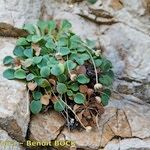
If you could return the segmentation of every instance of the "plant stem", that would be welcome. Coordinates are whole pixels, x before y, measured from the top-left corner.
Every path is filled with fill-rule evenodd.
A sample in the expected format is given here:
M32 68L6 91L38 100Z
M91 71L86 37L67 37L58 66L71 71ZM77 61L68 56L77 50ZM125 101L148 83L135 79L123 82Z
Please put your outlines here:
M72 109L69 105L62 100L60 96L58 96L61 101L69 108L78 120L80 124L81 124L84 129L86 129L86 128L83 123L82 123L80 119ZM54 95L57 99L57 97L52 89L53 96ZM61 103L60 104L61 106Z
M89 49L86 49L86 50L90 56L94 67L95 74L96 80L96 85L98 82L98 75L95 63L93 57L90 52L89 50L94 51L94 50L89 47L83 42L82 44Z

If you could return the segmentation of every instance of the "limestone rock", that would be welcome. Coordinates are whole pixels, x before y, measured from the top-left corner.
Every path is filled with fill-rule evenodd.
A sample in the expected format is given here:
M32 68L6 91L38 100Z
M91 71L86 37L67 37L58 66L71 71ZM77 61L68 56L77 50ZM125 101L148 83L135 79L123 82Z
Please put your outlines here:
M115 139L109 142L104 149L105 150L119 150L117 149L126 150L149 150L150 148L150 140L143 140L136 138L130 138L132 139L127 139L119 140Z
M10 55L11 55L15 45L15 42L16 40L10 38L6 39L2 38L0 40L1 45L0 46L0 91L1 89L0 96L0 127L8 132L9 135L19 141L24 141L25 139L26 134L28 126L29 119L30 115L28 107L29 107L29 100L25 84L18 81L11 80L11 81L4 78L2 74L6 67L3 66L2 61L5 56Z
M148 78L150 70L150 61L148 61L150 58L150 38L149 36L129 27L122 24L116 24L114 25L113 25L106 31L104 35L102 35L100 39L102 44L105 48L105 55L111 60L114 65L114 69L116 74L121 77L126 77L140 81Z
M3 150L25 150L21 145L21 144L11 138L6 131L5 131L0 128L0 149Z
M4 22L9 23L18 27L22 27L24 23L34 21L38 19L40 14L41 2L43 1L35 0L36 1L29 0L23 1L25 0L14 0L10 1L6 0L0 0L0 22Z
M130 126L126 126L128 127L123 129L128 130L129 130L130 127L131 132L131 136L134 137L145 138L149 138L150 136L150 104L148 104L144 102L133 96L129 95L122 95L122 97L113 99L112 100L109 105L109 107L114 107L120 110L123 110L127 120L126 120L129 125ZM121 121L124 124L125 119ZM120 134L122 135L124 134ZM124 136L120 136L122 137Z
M48 112L43 114L40 114L36 115L31 118L30 129L31 134L30 139L33 139L39 141L45 141L43 140L50 141L56 139L56 138L60 132L63 127L65 123L65 121L63 117L58 113L53 111Z

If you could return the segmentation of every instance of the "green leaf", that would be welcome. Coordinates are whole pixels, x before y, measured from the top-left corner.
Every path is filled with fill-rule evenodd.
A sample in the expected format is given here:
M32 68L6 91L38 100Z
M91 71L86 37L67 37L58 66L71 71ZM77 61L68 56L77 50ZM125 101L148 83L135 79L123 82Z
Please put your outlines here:
M79 43L78 44L82 42L81 38L79 36L75 35L73 35L72 37L71 35L70 41L75 42Z
M45 45L47 48L54 49L56 48L56 46L52 39L50 38L49 38L46 43Z
M82 42L79 36L75 35L73 35L70 39L70 49L74 49L78 48L81 42Z
M33 35L32 38L32 42L35 43L39 42L42 38L40 35Z
M53 20L52 20L48 22L48 28L49 32L50 32L56 28L56 22Z
M13 53L15 56L22 57L24 56L24 48L21 46L16 46L14 50L13 49Z
M33 94L32 94L34 99L36 100L40 100L42 96L42 93L38 91L34 91Z
M68 55L70 53L70 49L67 47L60 47L59 46L58 51L62 56Z
M56 75L54 76L58 76L64 73L64 65L60 63L57 65L53 66L51 70L51 74Z
M17 46L22 46L29 45L29 44L26 39L27 38L22 38L24 37L20 38L19 38L16 43Z
M86 39L86 43L88 47L93 48L97 47L96 46L96 42L97 41L93 40Z
M89 83L90 79L85 76L84 74L80 74L79 76L78 74L77 80L79 83L84 84Z
M92 4L96 3L97 0L88 0L88 2Z
M47 64L49 67L53 67L54 65L58 65L60 63L53 57L49 57L49 59L47 63Z
M29 81L33 80L35 78L34 74L31 73L26 76L26 80Z
M112 85L113 80L110 76L106 75L101 75L99 79L99 82L106 86L108 86Z
M56 87L57 91L59 94L63 94L67 92L67 88L65 84L63 83L58 83Z
M41 76L44 77L48 77L50 74L50 68L47 66L43 67L42 67L40 71Z
M81 46L80 45L77 49L78 52L85 52L86 50L86 48Z
M33 24L25 24L23 28L24 29L30 33L30 34L34 34L35 33L35 29Z
M64 74L60 74L62 75L56 76L58 77L58 81L61 82L65 82L67 80L67 76Z
M81 59L83 59L85 61L89 59L90 59L90 58L89 54L85 53L81 54L80 55Z
M14 74L14 77L17 79L25 79L26 78L26 74L24 70L22 69L17 69Z
M84 63L84 59L83 59L81 54L77 53L72 53L70 56L71 61L73 58L79 65L83 65Z
M103 92L103 94L101 96L102 103L104 106L108 105L109 97L110 99L111 91L109 89L105 89Z
M42 56L36 56L34 57L33 58L33 63L35 64L39 64L42 60Z
M33 49L31 48L26 49L24 51L24 55L29 58L32 58L33 56Z
M65 105L61 100L57 100L54 104L54 107L55 111L60 112L64 110L65 110Z
M46 59L43 57L40 63L37 64L38 68L43 68L41 67L47 66L47 61L48 63L47 59Z
M44 79L40 79L37 84L41 87L45 88L50 86L50 82L49 84L48 80Z
M76 92L77 91L79 90L79 86L78 83L74 83L70 85L70 89Z
M14 75L15 70L13 69L6 69L3 73L3 77L4 77L10 80L15 78Z
M61 25L60 29L64 31L67 30L68 30L72 27L71 23L67 20L63 20L61 24Z
M102 63L100 67L100 69L104 72L105 72L112 68L112 63L108 60L106 58L102 58Z
M71 90L67 90L67 95L69 96L73 96L73 92Z
M102 60L100 59L96 59L95 61L94 59L96 67L100 67L102 63Z
M37 114L41 111L42 107L42 105L40 101L33 100L30 105L30 109L33 114Z
M47 21L41 21L41 20L37 22L37 26L38 26L42 33L43 35L46 29L47 29L48 25Z
M80 104L84 104L86 99L85 95L81 93L77 93L74 98L75 103Z
M70 70L74 69L74 68L78 65L71 60L69 60L65 62L66 67Z
M110 97L111 95L111 90L110 89L106 89L103 91L103 95L104 94Z
M68 42L68 39L64 37L63 37L59 39L57 43L57 45L58 47L67 46Z
M14 59L12 59L14 58L10 56L6 56L3 60L3 64L6 65L11 65L12 64Z

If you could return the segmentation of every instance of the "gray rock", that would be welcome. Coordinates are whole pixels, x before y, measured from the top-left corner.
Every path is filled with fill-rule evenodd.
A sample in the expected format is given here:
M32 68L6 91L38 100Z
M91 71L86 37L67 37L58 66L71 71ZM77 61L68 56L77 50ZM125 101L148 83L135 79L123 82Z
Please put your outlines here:
M16 40L10 38L6 39L4 38L0 38L0 44L1 42L0 51L0 91L1 89L0 96L0 127L6 131L7 131L9 135L19 141L24 141L25 139L26 134L28 126L30 114L29 109L29 98L26 89L26 85L23 83L18 81L10 80L5 79L2 74L3 74L3 71L8 67L4 67L4 66L2 63L3 58L7 55L11 55L15 45L15 42Z
M6 0L0 0L0 22L4 22L9 23L18 27L22 27L22 26L24 23L34 21L38 19L40 14L41 3L42 1L37 0L31 1L33 0L25 0L27 1L21 0L14 0L10 1Z
M19 143L10 137L7 132L3 130L0 128L0 149L3 150L24 150L26 149L21 146L22 144L23 143Z
M115 139L109 142L104 149L105 150L149 150L150 148L150 140L143 140L136 138L130 138L132 139L127 139L119 140Z

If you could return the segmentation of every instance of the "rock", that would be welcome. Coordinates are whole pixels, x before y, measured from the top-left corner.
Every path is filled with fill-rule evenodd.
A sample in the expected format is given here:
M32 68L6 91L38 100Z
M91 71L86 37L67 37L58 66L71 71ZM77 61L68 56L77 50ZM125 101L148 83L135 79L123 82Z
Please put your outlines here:
M132 134L130 126L127 119L126 115L123 110L117 110L116 115L109 120L108 123L109 126L113 132L115 136L125 137L129 137L133 136L130 134Z
M26 149L22 147L21 144L22 143L19 143L11 138L6 131L5 131L0 128L0 149L3 150L24 150Z
M35 0L36 1L28 0L27 1L21 0L12 0L11 2L7 0L1 0L0 3L1 3L0 8L0 22L4 22L9 23L13 25L18 27L22 27L24 23L34 21L38 19L40 14L41 2L43 1Z
M8 67L4 67L2 63L3 58L8 55L11 55L15 45L16 40L15 40L11 38L0 38L0 44L1 42L0 49L0 92L0 126L3 130L7 131L10 136L14 138L18 141L22 141L22 143L25 139L26 134L28 126L29 120L30 115L28 107L29 107L29 100L28 95L26 89L26 85L23 83L18 81L10 80L5 79L2 74L3 74L3 71Z
M144 102L133 96L129 95L123 95L119 98L113 98L109 105L109 107L114 107L120 110L124 111L125 118L121 120L123 121L119 122L122 123L121 127L122 125L122 129L129 130L125 132L130 133L128 131L131 131L131 132L129 135L129 136L143 138L149 138L150 136L150 104L148 104ZM125 127L123 124L125 124L125 119L128 125L125 129L124 127ZM123 131L119 136L123 137ZM113 130L114 126L112 123L112 128ZM123 117L122 114L121 117ZM127 137L126 135L125 137Z
M63 127L65 123L65 121L63 117L58 113L54 111L52 111L42 114L40 114L36 115L31 118L30 129L31 134L30 139L33 139L39 141L44 141L44 140L48 141L55 140L58 135Z
M143 140L136 138L130 138L132 139L127 139L119 140L115 139L109 142L104 149L105 150L120 150L118 149L125 150L149 150L150 148L150 140Z
M150 37L147 35L143 33L122 24L115 24L110 27L105 33L106 34L101 35L100 41L105 48L105 55L111 60L114 65L114 69L116 74L120 77L128 78L138 80L136 81L141 81L148 78L150 70L150 66L149 68L150 63L149 58L150 60Z

